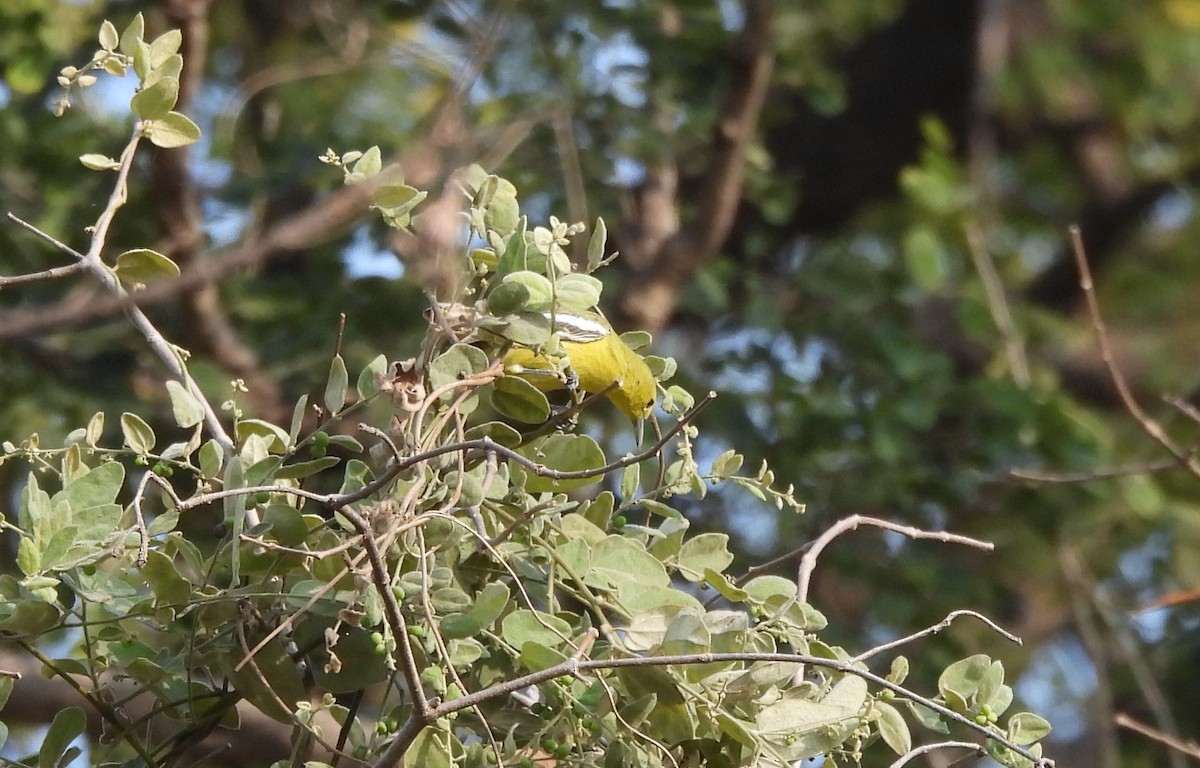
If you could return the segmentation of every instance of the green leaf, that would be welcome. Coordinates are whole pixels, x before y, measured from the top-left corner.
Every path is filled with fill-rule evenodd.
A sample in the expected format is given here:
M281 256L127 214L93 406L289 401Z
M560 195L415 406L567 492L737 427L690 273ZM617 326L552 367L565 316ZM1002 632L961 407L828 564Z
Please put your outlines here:
M499 258L496 269L497 274L501 277L514 272L528 269L527 217L522 216L517 223L516 227L511 236L508 237L506 248Z
M33 540L23 536L18 542L17 564L22 573L28 576L33 576L40 572L41 568L41 551Z
M515 190L510 183L501 180L502 186L507 183L507 188L499 189L484 212L484 223L487 228L494 231L503 236L513 232L517 228L520 217L520 211L516 196Z
M788 696L760 710L755 721L760 734L788 760L798 760L818 755L836 748L852 736L859 723L859 712L866 700L868 692L866 682L854 675L847 675L838 681L823 699L814 701L794 695Z
M87 425L85 433L85 442L90 447L96 447L102 438L105 420L105 415L103 411L99 411L92 416Z
M704 580L706 571L723 572L732 562L734 558L727 548L729 538L726 534L706 533L694 537L684 542L676 560L681 575L693 582L700 582Z
M280 480L289 479L302 479L319 473L340 463L341 459L333 456L325 456L320 458L307 461L293 463L283 466L275 473L275 477Z
M554 434L536 441L518 450L522 455L547 469L562 472L584 471L605 466L606 462L603 452L592 436L577 434ZM555 479L530 473L525 487L531 494L550 490L564 491L593 484L602 479L601 474L579 479Z
M501 634L505 641L516 648L521 648L526 642L535 642L548 647L558 647L564 644L571 635L571 626L565 621L550 614L521 609L508 614L501 623Z
M496 421L491 421L468 429L465 433L466 439L471 440L480 439L484 437L489 437L498 444L505 447L514 448L520 444L522 440L520 433L510 425Z
M577 273L571 273L559 278L555 285L555 293L559 308L568 312L584 312L598 306L603 285L598 279L588 275Z
M238 444L243 445L252 436L257 436L264 439L268 452L277 454L284 453L290 447L290 435L278 426L267 421L256 419L244 419L237 422L235 429Z
M880 734L885 743L898 755L906 755L912 748L912 740L911 733L906 722L896 708L885 702L875 702L874 707L879 714L878 726Z
M621 496L625 503L629 503L636 498L638 489L640 485L640 464L631 464L623 469L620 484L620 488Z
M152 69L158 68L168 59L179 52L182 42L182 32L178 29L171 29L162 34L149 44L150 51L149 64Z
M182 57L178 54L172 54L165 59L161 64L157 64L148 74L146 78L143 82L143 86L149 86L161 79L169 77L178 79L181 73L183 64Z
M248 664L235 673L232 667L242 655L230 654L221 657L226 667L226 673L238 692L265 714L278 722L292 724L292 711L298 701L307 700L304 685L299 670L280 639L275 637L256 654L254 667Z
M348 372L344 361L340 354L335 354L332 359L324 396L324 404L329 414L334 415L340 413L345 404L348 387Z
M471 615L467 613L454 613L440 618L438 625L439 631L444 639L449 640L462 639L474 636L483 630L483 626Z
M264 524L268 526L270 536L281 545L289 547L297 547L305 541L309 533L308 526L299 510L283 504L269 504L263 512L262 520Z
M356 380L356 390L360 400L365 400L375 394L378 390L377 385L378 377L382 376L387 368L387 357L381 353L363 368Z
M106 19L102 23L99 33L98 39L101 48L106 51L113 51L118 47L120 40L116 27L112 22Z
M131 54L133 57L133 65L135 73L140 80L144 81L150 70L149 60L150 56L150 51L149 47L144 40L138 39L135 44L134 50Z
M200 424L203 419L203 410L198 400L179 382L175 380L167 380L166 385L171 400L174 418L178 426L188 428Z
M622 600L650 587L665 587L669 585L670 579L662 563L637 544L624 536L610 535L594 545L592 551L592 567L586 579L599 587L615 588Z
M73 741L83 733L86 726L86 717L83 711L76 707L69 707L57 713L43 738L43 742L38 754L38 768L56 768Z
M224 451L215 439L209 439L199 450L199 464L202 474L205 478L214 479L220 474L224 458Z
M589 544L595 544L605 539L608 535L605 530L591 520L589 510L588 515L574 513L563 515L561 522L561 530L564 537L571 541L577 540ZM607 529L612 510L612 497L611 492L605 492L592 504L599 504L602 511L607 508L607 513L603 515L603 524ZM607 502L603 501L607 496Z
M403 227L408 225L410 212L426 198L428 193L407 185L399 184L382 186L376 192L374 198L374 207L380 210L389 225Z
M80 156L79 160L87 169L100 171L107 170L117 170L121 165L115 160L105 155L93 153L89 153Z
M796 596L797 586L795 582L779 576L768 575L754 578L741 587L747 593L750 599L759 602L765 602L769 597L780 596L791 598Z
M526 642L521 646L520 659L520 665L530 672L535 672L555 666L565 661L567 657L559 651L536 642Z
M146 132L152 143L161 148L177 148L187 146L198 141L201 136L201 130L191 119L179 112L171 111L147 124ZM174 81L174 78L163 78L169 80Z
M430 725L421 730L404 754L403 764L404 768L451 768L451 757L445 743L451 736L444 731Z
M142 41L144 33L144 17L140 11L132 20L121 35L119 45L119 51L124 54L132 56L136 51L138 47L138 43Z
M553 285L548 278L536 272L526 270L511 273L504 276L500 285L515 284L524 288L529 294L524 308L532 312L540 312L549 311L553 305L554 295Z
M594 540L598 540L603 537L603 531L609 527L615 506L615 495L610 491L603 491L582 510L581 514L592 527L602 533ZM564 531L565 529L566 517L564 519Z
M180 575L172 559L159 550L151 549L148 554L148 560L142 571L159 605L186 606L192 594L192 587L190 582Z
M364 450L362 445L357 439L350 435L332 435L328 442L329 446L351 453L360 453Z
M929 292L937 291L945 285L948 274L947 256L943 247L935 232L928 226L917 226L907 231L903 243L903 250L909 271L914 281L923 290Z
M156 438L152 429L141 417L133 413L125 412L120 416L120 422L125 444L140 455L149 454L153 449L156 442Z
M607 237L607 228L603 218L598 217L588 244L586 272L590 274L598 269L604 259Z
M725 574L715 572L707 569L704 574L706 583L728 600L735 603L745 601L748 595L745 591L733 584Z
M473 375L480 373L488 368L489 362L486 354L476 347L462 343L456 343L432 361L429 367L428 377L431 393ZM445 403L451 401L459 395L459 389L455 388L442 393L441 398ZM470 408L475 400L473 395L463 406Z
M145 284L159 279L177 277L180 273L179 267L169 258L153 250L144 248L126 251L117 257L114 268L117 277L124 283L130 285Z
M178 100L179 82L177 78L163 78L136 93L131 100L131 108L135 115L142 120L158 120L168 116Z
M111 461L103 463L71 481L58 493L53 497L52 502L56 506L62 503L67 504L75 516L86 514L87 510L103 505L112 504L123 486L125 475L124 467L118 462Z
M497 412L506 417L525 424L542 424L550 417L550 405L546 395L532 384L519 376L507 376L495 381L491 394L491 403Z
M523 283L516 281L498 283L487 295L487 309L490 314L497 317L517 313L527 310L531 299L530 289Z
M736 474L742 465L744 457L732 449L724 452L713 461L712 474L723 478Z
M1051 724L1043 718L1035 714L1024 712L1014 714L1009 720L1007 728L1008 739L1021 746L1035 743L1046 737L1051 731Z
M530 347L537 347L550 339L550 320L543 313L523 311L506 317L499 321L481 321L481 326L519 345Z
M909 672L909 663L906 657L901 655L894 658L890 666L889 672L886 678L889 681L898 685L902 684L907 677Z
M348 184L356 183L373 177L379 174L382 169L381 153L378 146L372 146L361 155L354 163L345 181Z
M970 701L991 669L992 661L987 655L977 654L952 664L945 669L939 678L938 687L948 707L961 714L968 712L970 708Z

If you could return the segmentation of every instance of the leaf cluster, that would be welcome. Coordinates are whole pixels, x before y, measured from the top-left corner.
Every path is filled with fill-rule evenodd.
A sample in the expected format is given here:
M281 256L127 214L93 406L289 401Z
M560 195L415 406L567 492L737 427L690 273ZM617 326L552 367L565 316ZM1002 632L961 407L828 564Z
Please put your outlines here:
M320 405L301 397L287 425L245 417L231 406L232 433L213 425L208 397L187 374L187 354L171 349L175 375L163 384L183 440L162 442L142 416L121 414L119 443L106 442L103 413L70 434L62 446L44 447L36 436L5 446L0 460L32 463L16 523L4 524L18 536L18 574L0 576L0 631L65 679L107 720L115 740L94 750L97 764L182 765L188 744L217 726L237 727L240 701L295 729L297 750L343 755L379 766L524 765L551 758L565 764L646 767L684 764L786 766L822 754L828 765L855 763L878 740L903 756L913 742L899 699L915 721L941 731L949 720L993 737L992 755L1007 766L1033 765L1038 753L1025 749L1048 730L1041 718L1022 713L997 726L1013 697L997 661L975 656L946 669L935 700L901 688L906 662L895 661L890 678L877 677L850 652L822 639L828 623L795 581L775 575L737 577L725 533L692 534L676 502L727 481L781 508L803 509L768 467L745 477L737 452L724 453L705 474L694 457L698 414L708 401L669 383L676 367L671 359L645 356L663 394L656 440L614 459L573 418L597 400L579 397L558 411L543 392L503 366L503 351L517 345L552 351L562 347L556 314L597 311L603 284L591 274L608 262L603 221L594 226L582 270L567 255L584 226L557 221L531 227L512 183L473 167L461 176L467 237L456 255L462 283L451 301L431 304L428 333L411 360L389 365L381 355L352 378L342 355L334 355ZM139 136L169 148L182 122L172 117L181 62L172 33L146 44L138 18L122 35L106 22L92 69L132 66L143 84L130 106L140 123L117 168L127 168ZM390 227L420 230L423 193L403 183L374 149L323 158L344 170L346 183L372 184L375 206ZM36 761L65 765L84 718L71 708L56 719ZM160 254L126 251L126 283L161 270ZM217 509L223 522L214 537L197 536L186 518ZM386 418L349 435L351 419L390 399ZM145 717L131 720L117 699L152 701ZM168 736L141 726L162 717L175 723ZM44 641L66 630L75 641L70 648ZM87 86L81 70L63 74L68 86ZM649 339L629 337L639 351Z

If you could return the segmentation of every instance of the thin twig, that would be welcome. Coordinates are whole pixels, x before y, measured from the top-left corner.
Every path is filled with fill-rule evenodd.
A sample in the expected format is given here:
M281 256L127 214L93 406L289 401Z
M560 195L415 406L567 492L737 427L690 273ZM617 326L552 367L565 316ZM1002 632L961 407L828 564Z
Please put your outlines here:
M1146 434L1165 448L1175 459L1178 464L1200 479L1200 460L1179 448L1166 433L1162 426L1145 412L1137 401L1116 361L1101 312L1083 242L1080 228L1076 224L1068 228L1072 249L1080 277L1080 285L1085 297L1094 335L1102 360L1106 367L1119 398L1127 412L1135 419Z
M1118 713L1114 718L1115 725L1134 731L1166 746L1171 749L1200 761L1200 744L1194 741L1177 739L1168 734L1153 728L1138 721L1123 713Z
M949 748L960 748L974 750L980 757L987 753L979 743L960 741L944 741L916 747L903 755L891 764L888 768L900 768L915 758L937 750Z
M964 536L947 532L929 531L876 518L858 515L852 515L839 521L815 540L807 553L802 557L798 575L797 600L801 602L807 602L810 582L818 558L826 546L843 533L855 530L862 525L868 525L899 533L913 539L930 539L950 543L956 543L989 551L994 550L994 544Z
M81 254L33 225L9 213L9 218L79 261L83 266L100 284L120 301L127 316L161 362L175 378L179 379L201 407L209 432L222 448L227 459L235 453L235 444L223 427L219 417L203 392L184 366L178 350L169 342L130 297L115 274L103 261L101 256L105 247L108 231L117 211L126 203L128 178L138 146L142 137L140 122L121 155L117 178L105 208L91 228L92 238L86 253ZM252 509L246 511L248 523L257 524L257 512Z
M780 565L802 556L812 547L814 542L810 541L792 550L770 560L747 568L745 572L731 580L732 584L737 585L761 573L768 572Z
M1028 362L1022 340L1017 330L1010 311L1003 284L987 245L983 231L977 222L968 222L964 229L970 255L984 287L988 308L994 324L1002 339L1014 383L1021 389L1027 389L1031 382Z
M67 265L48 269L39 272L5 277L0 276L0 290L16 285L65 277L85 271L85 266L81 263ZM10 213L9 219L16 219Z
M1021 638L1009 632L984 615L971 610L955 610L950 613L940 622L920 631L870 649L850 659L851 662L860 662L883 651L889 650L914 641L923 637L936 634L950 627L954 619L961 616L969 616L977 619L985 624L994 631L1017 645L1022 645Z
M84 262L84 255L30 223L9 212L7 218L22 227L26 229L40 238L45 240L53 245L62 252L73 257L79 262ZM81 263L79 269L85 268Z
M367 498L386 487L402 473L416 465L449 453L476 451L484 454L493 453L513 461L540 476L560 480L595 478L643 461L653 456L703 410L716 396L711 392L687 412L651 447L637 454L631 454L601 467L571 471L553 470L487 437L441 445L411 456L393 465L379 477L357 490L345 493L322 494L286 485L255 486L227 489L201 494L177 502L180 509L189 509L234 496L243 496L265 492L291 495L307 499L339 512L352 504ZM919 538L937 538L950 537L943 540L956 540L953 534L935 534Z
M1008 474L1011 478L1033 482L1073 484L1136 475L1152 474L1176 468L1179 462L1175 458L1150 462L1078 472L1046 472L1034 469L1011 469Z

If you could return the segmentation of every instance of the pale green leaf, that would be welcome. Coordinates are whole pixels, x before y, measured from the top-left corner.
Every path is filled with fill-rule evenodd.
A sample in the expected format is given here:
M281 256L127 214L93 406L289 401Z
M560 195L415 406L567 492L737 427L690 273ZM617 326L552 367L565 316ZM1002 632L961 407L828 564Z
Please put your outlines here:
M147 134L153 144L162 148L177 148L187 146L198 141L201 136L201 132L198 126L188 117L178 112L171 111L149 123L146 128Z
M142 41L144 33L144 18L141 12L138 12L130 23L122 33L120 38L119 47L120 52L127 55L132 55L136 52L138 45Z
M155 446L156 438L152 428L137 414L126 412L120 416L120 422L125 444L137 453L143 455L150 453Z
M113 159L105 155L93 153L89 153L80 156L79 160L87 169L100 171L107 170L117 170L121 165Z
M335 415L341 411L345 404L348 387L348 373L344 360L340 354L335 354L332 359L324 396L324 404L329 414Z
M172 405L173 413L177 425L184 428L189 428L201 423L204 416L201 404L181 383L175 380L167 380L166 385Z
M142 120L158 120L167 116L176 104L179 92L179 81L175 78L163 78L136 93L131 100L131 108L135 115Z
M127 285L145 284L158 279L177 277L180 273L178 265L162 254L150 249L140 248L127 251L119 255L116 260L114 270L118 278Z
M112 51L116 49L120 42L118 32L114 24L110 21L106 19L102 23L99 33L98 40L101 48L106 51Z

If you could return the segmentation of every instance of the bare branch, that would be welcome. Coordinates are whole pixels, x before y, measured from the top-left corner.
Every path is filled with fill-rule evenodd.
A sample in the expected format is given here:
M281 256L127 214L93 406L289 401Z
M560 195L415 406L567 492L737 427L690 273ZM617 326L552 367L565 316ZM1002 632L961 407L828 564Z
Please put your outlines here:
M953 748L959 748L973 750L981 757L987 753L981 745L973 742L957 741L944 741L917 747L911 750L892 763L888 768L899 768L917 757L942 749Z
M913 539L930 539L948 543L956 543L989 551L994 550L994 544L964 536L947 532L928 531L909 526L860 515L852 515L839 521L817 538L802 558L798 576L797 601L807 602L811 577L817 563L817 559L826 547L835 539L844 533L856 530L861 525L869 525L902 534Z
M1010 373L1015 384L1023 390L1030 385L1031 378L1023 341L1014 323L1002 281L986 243L986 239L980 225L974 221L965 226L965 231L968 248L977 272L983 284L988 308L994 324L1002 339Z
M397 765L422 728L437 719L501 696L560 677L576 676L586 672L624 668L653 667L741 662L777 662L802 664L856 676L930 709L943 717L968 728L1030 760L1036 768L1054 768L1054 760L1034 755L1025 747L1016 744L1000 733L975 723L972 719L873 673L860 669L851 662L799 654L775 653L733 652L729 653L708 653L605 659L578 659L573 657L546 669L511 679L454 700L443 703L431 710L424 722L414 716L399 730L393 742L375 764L373 768L392 768Z
M1009 632L984 615L973 610L954 610L940 622L920 631L865 651L852 658L851 662L859 662L885 651L907 644L923 637L930 636L950 627L954 619L963 616L969 616L977 619L985 624L994 631L1017 645L1023 644L1021 638Z
M1118 726L1131 730L1160 743L1175 751L1196 759L1200 761L1200 744L1194 741L1178 739L1142 723L1123 713L1118 713L1113 720Z
M627 251L636 265L637 279L629 282L620 302L621 312L638 327L654 332L664 327L675 307L679 289L716 254L729 236L743 193L747 149L755 136L775 61L772 0L744 0L745 20L729 64L732 77L714 125L710 159L704 179L697 185L699 209L694 219L681 227L677 223L678 172L673 166L648 170L646 203L630 217L634 219L627 229L634 235ZM672 235L661 230L664 221L671 222ZM644 242L636 242L641 234L649 236Z
M1102 359L1108 371L1113 384L1125 409L1139 424L1143 432L1164 447L1176 460L1179 465L1196 477L1200 478L1200 460L1178 447L1158 422L1146 414L1133 395L1113 353L1094 287L1080 228L1072 224L1069 230L1072 249L1079 274L1081 288L1085 297L1095 339Z

